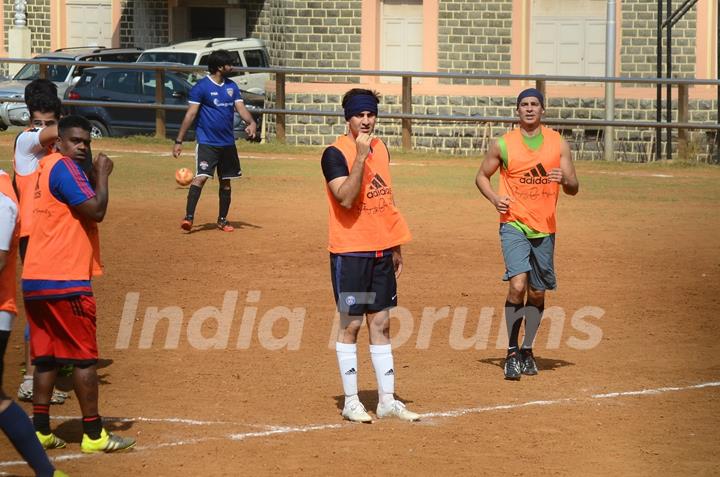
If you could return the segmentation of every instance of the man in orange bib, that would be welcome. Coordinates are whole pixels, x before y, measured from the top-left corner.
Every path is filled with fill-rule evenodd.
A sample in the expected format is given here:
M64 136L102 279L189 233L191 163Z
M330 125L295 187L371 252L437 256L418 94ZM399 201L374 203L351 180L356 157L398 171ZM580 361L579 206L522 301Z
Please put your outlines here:
M95 303L90 278L101 274L97 223L103 221L108 205L108 180L113 168L112 160L100 153L95 162L96 187L94 191L80 166L89 151L91 125L86 119L78 116L69 116L60 120L58 127L57 153L47 155L39 163L33 201L33 221L22 276L23 297L30 328L32 362L35 366L33 397L33 420L37 436L45 449L65 447L66 443L49 429L49 404L59 365L74 364L73 385L81 407L83 434L80 450L87 453L121 451L135 446L135 440L109 433L103 428L98 406L97 348Z
M61 117L62 105L57 95L57 85L46 79L35 79L25 87L25 99L30 115L31 127L20 133L15 140L13 163L14 175L13 179L19 202L20 230L19 252L21 261L24 261L32 221L33 197L40 160L53 150L57 137L57 124ZM17 395L20 400L32 402L32 397L34 366L31 364L29 340L29 324L25 330L25 373L23 381L19 386ZM51 404L62 404L69 395L58 390L54 389Z
M32 423L23 410L5 394L2 387L4 358L13 322L17 314L16 299L16 263L20 234L19 204L10 177L0 169L0 429L32 468L37 476L48 477L66 475L55 470L35 435Z
M340 328L336 345L336 350L346 401L341 415L352 422L372 422L371 418L358 398L357 383L357 336L365 315L369 332L370 352L378 384L379 400L376 411L377 418L394 417L407 421L417 421L421 416L408 410L405 405L394 397L394 366L389 334L389 309L397 304L397 290L396 279L402 271L401 245L410 241L411 235L405 221L394 204L389 155L385 144L373 135L377 118L379 97L374 91L356 88L347 92L342 100L348 131L324 151L321 162L329 205L329 246L332 284L340 319Z
M476 177L476 184L480 191L493 205L500 214L500 239L506 270L503 280L509 281L509 289L505 306L505 317L509 338L508 350L504 366L505 379L519 380L522 374L536 375L538 370L532 349L544 308L545 291L557 288L553 262L556 226L556 208L560 185L567 195L576 195L579 188L569 146L556 131L542 126L541 121L544 110L544 97L536 88L529 88L520 93L517 100L519 127L507 133L491 145ZM499 192L494 192L489 179L500 168ZM522 346L518 346L519 331L524 320L525 330Z

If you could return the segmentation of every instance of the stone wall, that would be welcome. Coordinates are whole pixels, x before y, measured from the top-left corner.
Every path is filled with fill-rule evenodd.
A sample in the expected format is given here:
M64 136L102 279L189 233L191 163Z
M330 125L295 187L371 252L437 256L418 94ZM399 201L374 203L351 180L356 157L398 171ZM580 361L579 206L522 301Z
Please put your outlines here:
M500 73L510 74L511 67L512 0L439 0L438 34L438 71L445 72ZM484 82L480 80L453 79L440 81L455 84L478 84ZM496 81L489 81L491 85Z
M120 35L120 47L138 47L146 49L164 46L169 43L169 18L166 0L123 0L121 4Z
M622 13L621 66L620 75L627 76L656 77L657 73L657 39L657 18L658 2L653 0L622 0ZM695 52L697 13L697 5L687 12L683 18L672 29L672 69L674 77L694 77L696 61ZM666 70L665 62L666 52L665 32L663 32L663 77ZM674 0L672 5L674 11L684 3L680 0ZM663 10L663 19L667 16L666 10ZM667 2L663 1L664 9Z
M505 132L510 124L424 121L412 121L412 148L419 151L431 151L462 155L483 155L492 140ZM414 114L512 117L515 111L515 97L454 96L414 96L413 109ZM287 143L295 145L326 145L332 143L336 137L346 131L345 121L341 116L291 115L286 118ZM615 156L619 161L644 162L654 159L652 142L655 136L655 128L615 128ZM575 160L598 160L603 158L603 127L556 126L570 144ZM604 119L604 99L549 98L546 118ZM340 106L341 94L290 94L286 96L287 109L310 111L342 112ZM400 120L382 119L382 114L401 113L401 100L400 96L386 95L381 99L381 117L377 129L378 135L386 140L390 147L400 148L402 135ZM651 121L655 119L655 102L651 100L618 99L615 105L617 119ZM717 101L694 100L689 103L690 121L717 123ZM692 151L702 160L706 160L714 134L698 131L691 134ZM274 116L267 115L267 135L270 139L275 137ZM677 150L677 131L673 131L673 149ZM266 106L274 107L272 96ZM677 112L677 104L672 107Z
M257 28L254 36L266 40L273 65L277 66L311 68L356 69L360 68L360 46L361 0L269 0L264 3L263 11L257 13L258 17ZM317 75L290 78L295 81L312 82L357 82L357 78L346 78Z
M51 31L50 0L28 0L26 9L27 17L27 25L31 31L31 51L33 55L50 51L51 47ZM7 46L7 40L9 33L9 28L14 24L14 0L4 0L4 32Z

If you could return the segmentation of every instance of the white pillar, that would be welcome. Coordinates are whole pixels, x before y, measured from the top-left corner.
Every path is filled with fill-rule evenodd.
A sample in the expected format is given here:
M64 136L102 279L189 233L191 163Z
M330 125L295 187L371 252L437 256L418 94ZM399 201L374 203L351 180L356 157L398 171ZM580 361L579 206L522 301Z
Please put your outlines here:
M615 76L615 48L616 44L615 40L616 36L616 5L615 0L608 0L607 5L606 49L606 77L610 77ZM605 116L606 120L614 120L615 83L605 82ZM614 158L614 128L607 125L604 129L604 159L611 162Z
M30 58L31 54L31 34L30 30L27 26L25 9L27 2L24 0L16 0L14 3L14 9L15 13L13 26L10 27L8 37L8 53L10 58ZM10 76L14 75L22 68L23 64L11 63L8 68Z

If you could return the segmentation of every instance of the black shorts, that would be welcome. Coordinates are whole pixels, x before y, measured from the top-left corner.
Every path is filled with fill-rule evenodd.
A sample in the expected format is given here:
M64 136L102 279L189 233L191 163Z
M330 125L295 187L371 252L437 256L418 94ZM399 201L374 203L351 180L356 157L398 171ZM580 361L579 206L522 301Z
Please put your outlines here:
M353 256L330 254L331 276L335 301L339 312L355 316L361 316L367 313L373 313L397 306L397 287L393 263L392 254L387 251L385 255L381 257Z
M216 167L219 179L232 179L242 177L242 172L237 150L235 145L223 146L212 146L204 144L198 144L196 150L196 176L204 176L213 178Z

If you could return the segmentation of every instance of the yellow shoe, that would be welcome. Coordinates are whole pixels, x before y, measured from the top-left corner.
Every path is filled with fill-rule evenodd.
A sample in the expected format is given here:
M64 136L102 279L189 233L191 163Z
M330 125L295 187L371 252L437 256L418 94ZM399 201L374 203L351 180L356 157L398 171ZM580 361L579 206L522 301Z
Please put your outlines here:
M119 452L131 449L135 446L136 442L134 439L124 437L108 432L104 429L102 429L100 438L93 440L86 434L84 434L81 444L81 451L85 453L98 453L103 452L108 453Z
M44 449L58 449L66 447L66 442L62 439L58 437L53 433L46 435L36 431L36 435Z
M57 470L55 470L53 474L53 477L69 477L68 474L65 473L61 471Z

